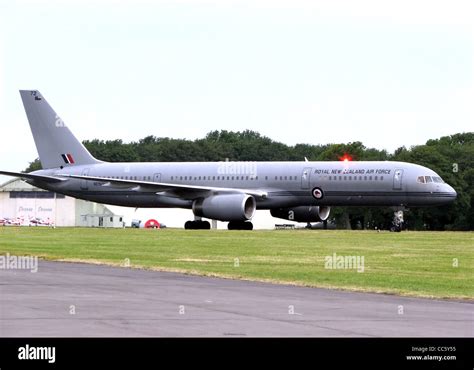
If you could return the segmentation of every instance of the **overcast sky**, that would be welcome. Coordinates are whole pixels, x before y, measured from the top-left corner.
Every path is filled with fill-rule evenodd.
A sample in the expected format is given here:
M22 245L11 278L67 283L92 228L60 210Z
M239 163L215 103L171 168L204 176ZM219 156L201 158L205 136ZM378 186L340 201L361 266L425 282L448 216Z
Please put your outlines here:
M19 95L18 89L39 89L80 139L120 139L131 141L150 135L192 139L203 137L210 130L253 130L287 144L304 143L318 144L355 141L361 141L367 146L392 151L398 147L422 144L428 139L465 131L474 131L473 51L474 45L474 3L470 1L399 0L395 1L364 0L348 1L253 0L249 1L116 1L112 0L50 1L0 1L0 169L23 170L37 155Z

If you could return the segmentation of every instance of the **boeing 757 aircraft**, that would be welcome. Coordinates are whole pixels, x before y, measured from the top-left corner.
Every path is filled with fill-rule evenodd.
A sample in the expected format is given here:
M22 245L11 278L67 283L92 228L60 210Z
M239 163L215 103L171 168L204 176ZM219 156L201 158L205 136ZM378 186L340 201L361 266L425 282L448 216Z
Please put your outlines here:
M76 198L107 204L132 207L175 207L191 209L195 220L186 222L185 229L209 229L210 223L200 218L228 221L228 229L253 229L251 220L257 209L269 210L274 217L301 222L318 222L328 219L331 206L383 206L402 207L443 205L454 201L457 195L454 189L443 181L440 176L428 168L410 163L385 161L381 162L349 161L325 162L192 162L170 163L107 163L94 158L69 129L37 90L21 90L21 96L43 169L29 174L5 171L0 174L18 177L37 187Z

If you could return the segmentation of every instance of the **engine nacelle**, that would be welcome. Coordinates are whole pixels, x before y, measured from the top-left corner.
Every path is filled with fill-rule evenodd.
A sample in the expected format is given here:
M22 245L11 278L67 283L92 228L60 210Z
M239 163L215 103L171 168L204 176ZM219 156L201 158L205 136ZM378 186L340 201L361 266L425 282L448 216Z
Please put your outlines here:
M225 221L243 221L250 220L254 215L256 208L256 201L253 196L245 194L225 194L221 195L215 195L195 200L192 207L193 211L196 216Z
M316 222L325 221L329 217L330 211L330 207L326 206L297 206L299 207L287 208L283 208L273 209L269 211L273 217L299 222Z

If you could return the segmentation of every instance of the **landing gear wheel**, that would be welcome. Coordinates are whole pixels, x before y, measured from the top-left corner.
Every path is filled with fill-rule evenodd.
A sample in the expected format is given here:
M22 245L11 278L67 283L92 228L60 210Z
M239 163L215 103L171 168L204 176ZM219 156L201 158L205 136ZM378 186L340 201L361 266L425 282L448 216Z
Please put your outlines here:
M402 230L400 226L392 226L390 229L391 232L401 232Z
M188 229L195 230L201 229L205 230L209 230L211 227L210 223L208 221L204 221L197 220L193 221L187 221L184 226L185 229L190 230Z
M249 221L230 221L228 224L228 230L253 230L253 224Z

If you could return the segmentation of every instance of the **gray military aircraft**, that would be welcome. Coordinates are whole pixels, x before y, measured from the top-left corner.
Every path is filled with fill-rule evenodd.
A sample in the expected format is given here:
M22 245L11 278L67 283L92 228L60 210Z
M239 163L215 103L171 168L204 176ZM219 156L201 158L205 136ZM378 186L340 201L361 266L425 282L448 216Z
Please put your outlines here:
M69 129L37 90L20 90L21 96L43 169L26 174L0 170L0 174L18 177L37 187L76 198L107 204L140 208L178 207L192 210L195 218L185 224L185 229L209 229L210 223L200 218L228 221L228 229L253 229L251 220L257 209L269 210L274 217L301 222L318 222L328 219L331 206L381 206L402 207L443 205L453 202L457 196L456 191L442 180L440 176L428 168L410 163L385 161L287 162L225 162L137 163L107 163L94 158Z

